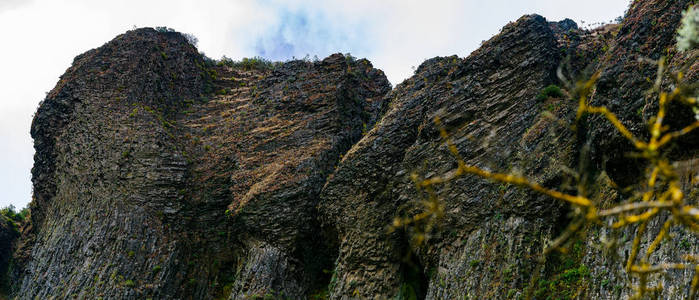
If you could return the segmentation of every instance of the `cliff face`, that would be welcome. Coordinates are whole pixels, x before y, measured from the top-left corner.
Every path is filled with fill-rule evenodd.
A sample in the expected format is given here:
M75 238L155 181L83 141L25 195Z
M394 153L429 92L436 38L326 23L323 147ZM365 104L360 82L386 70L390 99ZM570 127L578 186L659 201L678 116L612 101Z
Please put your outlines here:
M670 72L676 72L682 67L685 71L682 83L695 83L699 81L699 51L678 52L675 48L675 35L682 13L694 1L635 1L631 6L625 19L609 50L600 61L601 78L592 101L595 105L605 105L617 115L622 122L639 137L648 137L648 120L657 113L658 107L657 97L648 93L654 83L647 78L655 79L657 66L645 60L667 57L667 67ZM599 251L605 249L604 240L614 236L612 232L605 230L593 230L587 238L583 263L590 267L591 273L586 294L592 298L616 299L629 297L632 293L627 287L628 283L623 266L630 253L636 228L629 228L619 234L620 246L604 255L599 255ZM595 119L588 121L587 139L592 145L592 162L604 169L617 184L622 185L638 182L645 166L642 161L629 158L623 154L633 147L605 122ZM697 194L699 187L694 177L699 169L699 132L695 131L680 139L671 149L670 156L676 159L683 190L687 195L689 202L695 205L699 204ZM677 226L671 229L672 236L654 256L652 263L675 262L685 254L699 252L699 235ZM665 288L659 298L668 299L686 299L689 294L688 288L694 272L690 270L675 270L662 273L654 279ZM673 131L682 128L695 120L691 110L682 105L670 106L666 123ZM629 196L617 189L602 184L602 189L608 192L599 196L599 201L610 205L623 201ZM644 235L644 241L651 241L667 219L667 214L648 223L649 230ZM668 79L662 86L668 90L674 84ZM650 243L646 242L642 246L645 250Z
M669 55L670 70L691 64L684 81L697 82L697 52L674 53L674 36L681 12L691 1L635 1L623 23L589 31L580 29L570 20L552 23L537 15L520 17L466 58L438 57L425 61L411 77L392 90L383 73L367 61L336 54L317 62L291 61L272 68L245 68L230 64L211 64L181 34L142 29L127 32L101 47L79 55L41 105L31 126L36 152L33 171L34 200L31 204L31 225L25 231L10 276L12 294L20 299L77 297L82 299L111 298L241 299L259 297L404 298L518 298L533 289L540 295L616 298L629 295L621 263L602 252L603 229L578 238L574 254L550 257L539 267L542 248L567 226L569 207L539 194L469 176L437 186L434 192L443 204L444 218L434 221L434 231L388 230L393 218L418 214L426 193L417 191L411 177L425 178L454 171L456 164L433 121L437 116L466 162L487 169L522 174L547 187L569 189L565 170L581 163L583 145L590 145L590 171L601 175L593 198L610 206L627 196L616 186L635 182L644 166L623 156L629 148L604 121L591 119L576 135L563 124L572 122L578 103L557 98L536 97L545 86L558 83L557 67L570 78L601 71L602 77L591 101L609 106L634 133L641 135L656 103L644 97L656 68L637 59ZM697 168L696 132L670 154L681 163L687 194L696 196L696 185L690 179ZM664 298L684 298L690 272L671 272L663 276ZM698 252L696 235L678 230L675 238L684 241L660 254L660 260L669 262L681 252ZM561 272L588 269L568 283L568 290L550 288ZM671 126L680 127L693 117L686 108L675 107ZM8 231L0 227L0 275L11 244L1 237ZM622 260L627 256L631 240L616 249ZM650 232L657 232L663 222L651 224ZM533 273L542 278L532 283Z
M684 78L684 82L697 82L697 66L696 51L679 54L675 48L675 39L682 12L694 1L686 1L634 1L608 50L600 60L599 70L601 74L595 94L592 99L592 104L606 106L619 117L620 121L638 136L648 136L647 124L649 118L657 113L657 101L652 94L646 92L652 88L658 66L648 60L657 60L664 56L668 59L669 70L676 71L681 65L692 65ZM609 123L592 120L588 132L592 147L593 160L601 167L603 165L613 179L621 185L625 185L635 182L644 166L640 161L627 159L624 154L632 149L630 143L620 136ZM694 117L686 107L671 107L667 124L676 130L692 121ZM695 131L691 136L685 137L681 145L682 153L677 153L678 157L691 157L698 145L699 135ZM669 81L664 87L670 86Z
M323 269L331 267L330 256L313 218L319 190L341 155L375 122L383 96L391 87L382 72L372 68L368 61L335 55L319 62L289 62L272 71L237 71L225 66L210 66L180 34L141 29L126 33L99 48L80 55L40 107L31 129L37 151L33 176L36 199L31 205L34 240L31 257L18 281L17 295L23 298L67 297L73 295L82 298L199 298L275 294L300 297L323 285Z
M522 166L528 175L537 171L541 182L555 182L555 170L545 158L553 154L566 163L570 156L556 152L569 152L572 145L547 139L545 133L556 134L541 123L534 133L528 131L539 119L544 104L537 103L535 97L542 88L554 82L559 55L555 37L544 17L526 16L504 28L501 33L465 59L451 57L431 59L421 65L415 75L398 86L388 97L391 108L373 130L349 151L323 190L321 205L324 223L338 232L340 251L335 275L337 279L331 290L333 296L389 298L398 293L401 285L409 285L432 298L451 298L463 295L492 297L503 294L526 279L512 278L512 282L505 282L494 272L482 271L511 265L513 274L528 274L533 264L524 265L513 253L536 254L541 248L542 239L550 238L562 206L544 197L512 189L504 190L479 178L467 178L449 183L435 192L444 199L446 215L441 226L444 230L441 235L427 242L429 246L411 249L408 243L409 237L387 233L386 227L405 207L420 206L415 200L420 199L410 178L412 172L427 177L452 171L456 163L445 146L432 119L439 116L469 163L500 169ZM474 260L480 261L478 266L468 266ZM411 252L414 260L406 261ZM416 270L418 281L412 274Z
M81 297L136 297L147 294L173 295L185 279L179 266L181 244L174 230L157 213L175 211L182 205L178 192L186 183L186 159L177 149L178 141L160 119L175 115L185 107L185 99L198 99L208 78L201 67L203 61L195 49L179 34L158 34L153 30L141 30L119 36L103 46L80 55L43 102L35 116L31 131L36 150L33 177L35 199L31 204L34 241L30 258L18 283L17 295L23 298L67 297L73 295ZM154 113L141 112L147 105ZM163 268L162 272L155 271L157 265Z

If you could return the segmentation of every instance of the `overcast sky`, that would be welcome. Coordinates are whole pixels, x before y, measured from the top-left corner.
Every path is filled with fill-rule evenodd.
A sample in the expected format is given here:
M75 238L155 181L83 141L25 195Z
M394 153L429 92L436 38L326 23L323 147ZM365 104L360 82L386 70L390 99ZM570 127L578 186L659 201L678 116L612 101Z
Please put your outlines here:
M140 27L168 26L180 31L194 34L199 40L199 50L216 59L224 55L234 59L259 55L276 60L317 56L321 59L332 53L340 52L368 58L374 66L383 70L394 86L412 74L412 67L431 57L450 55L466 56L486 40L498 32L501 27L525 14L537 13L552 21L570 18L581 24L609 21L623 14L628 5L628 0L510 0L414 1L406 0L280 1L270 0L248 1L193 1L175 0L157 1L135 0L104 1L90 0L0 0L0 208L11 204L23 208L31 199L30 171L33 161L33 148L29 130L32 116L39 102L56 83L59 77L69 66L76 55L97 47L135 26Z

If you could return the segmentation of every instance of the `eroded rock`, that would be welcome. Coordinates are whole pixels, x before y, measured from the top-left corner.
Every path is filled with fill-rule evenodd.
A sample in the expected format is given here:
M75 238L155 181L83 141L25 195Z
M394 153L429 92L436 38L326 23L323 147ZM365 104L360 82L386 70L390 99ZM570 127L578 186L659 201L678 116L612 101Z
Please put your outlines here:
M382 72L373 68L369 62L335 54L320 62L293 61L281 65L273 71L236 69L210 65L181 34L139 28L79 57L40 107L31 129L37 151L33 177L36 200L31 203L34 243L16 294L21 298L65 297L94 298L180 298L243 297L268 294L302 298L318 286L331 257L323 240L317 238L320 228L314 220L318 192L340 156L374 123L381 108L381 98L391 87ZM270 260L283 261L284 268L275 268Z
M433 121L437 116L466 162L489 170L518 173L551 188L572 190L563 170L585 162L587 144L592 153L588 168L597 180L592 198L608 206L623 200L622 186L636 181L645 165L623 157L629 147L605 121L588 117L577 133L569 130L578 103L554 97L538 98L543 87L558 83L557 68L572 81L601 70L602 77L592 99L594 105L608 105L634 133L643 136L654 102L644 94L656 69L639 58L656 59L668 53L670 70L686 67L685 82L697 82L697 52L675 53L673 36L682 11L690 1L635 1L623 23L585 31L569 20L550 22L537 15L523 16L466 58L438 57L425 61L411 77L392 90L383 73L367 61L336 54L319 61L291 61L272 68L248 68L207 60L179 33L140 29L123 34L103 46L80 55L40 106L31 128L36 150L33 178L35 200L31 204L31 221L18 248L0 219L0 275L8 260L7 249L16 249L11 278L16 298L145 299L240 299L260 297L306 298L315 294L337 299L364 298L519 298L532 289L532 275L553 281L569 260L590 272L577 276L569 295L610 299L629 296L621 263L601 253L606 230L593 231L579 241L574 257L551 257L538 269L543 247L567 226L568 206L536 193L467 176L437 186L434 191L443 203L445 215L422 243L415 243L416 229L388 230L393 218L419 214L424 193L417 191L411 177L426 178L454 171L456 164ZM697 133L676 146L670 155L681 161L684 190L696 200ZM663 274L664 299L685 297L689 271ZM659 261L670 261L680 253L696 251L696 238L683 231L672 231L680 242L659 253ZM671 128L679 128L693 117L685 108L672 108ZM631 245L626 239L616 252L622 259ZM538 296L556 293L533 284ZM651 223L649 232L658 231L660 223Z

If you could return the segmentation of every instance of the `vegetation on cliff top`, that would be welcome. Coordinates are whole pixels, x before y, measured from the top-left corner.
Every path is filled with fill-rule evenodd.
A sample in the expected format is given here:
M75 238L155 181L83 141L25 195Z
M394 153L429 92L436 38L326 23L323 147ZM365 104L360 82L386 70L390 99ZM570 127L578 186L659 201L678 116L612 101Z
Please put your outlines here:
M274 62L264 58L257 56L250 58L242 58L241 60L237 61L227 57L224 55L216 64L220 66L225 66L247 70L272 70L282 64L282 62Z
M18 211L16 209L13 205L9 205L9 206L2 208L0 208L0 215L7 217L7 218L15 223L21 223L25 220L29 213L29 209L25 207Z

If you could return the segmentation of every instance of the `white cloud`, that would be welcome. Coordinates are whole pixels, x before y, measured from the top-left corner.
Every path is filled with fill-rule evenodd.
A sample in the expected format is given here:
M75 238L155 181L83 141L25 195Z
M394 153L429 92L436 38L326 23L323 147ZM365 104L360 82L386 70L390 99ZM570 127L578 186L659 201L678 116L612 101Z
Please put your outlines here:
M212 58L224 56L239 58L259 54L261 43L287 42L295 50L285 53L299 57L308 54L322 57L335 52L351 52L354 56L370 58L375 67L381 68L395 85L412 74L412 67L431 57L456 54L464 57L477 48L481 41L489 38L508 22L515 20L523 14L538 13L553 21L567 17L588 22L608 21L622 14L628 4L628 0L537 0L523 1L505 0L473 1L362 0L346 1L219 0L203 1L163 0L150 1L138 0L108 1L82 0L0 0L0 37L3 45L0 49L0 151L0 206L12 204L22 208L30 199L31 187L30 178L33 150L29 129L32 115L39 103L78 54L101 45L134 26L168 26L183 32L194 33L199 39L199 48ZM303 30L291 19L280 18L284 15L305 19L307 30Z

